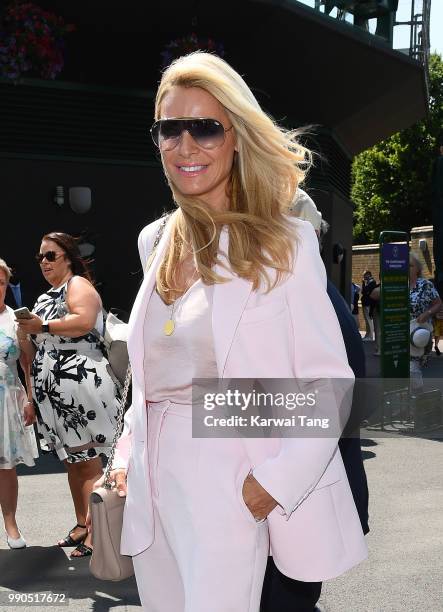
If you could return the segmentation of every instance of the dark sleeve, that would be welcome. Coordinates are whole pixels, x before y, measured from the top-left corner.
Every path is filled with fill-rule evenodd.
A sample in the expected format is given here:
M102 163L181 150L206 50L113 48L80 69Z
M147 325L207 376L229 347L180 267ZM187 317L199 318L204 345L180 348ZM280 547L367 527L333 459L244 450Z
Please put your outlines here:
M8 306L14 310L18 308L13 291L9 285L7 285L4 302Z
M352 313L353 315L358 314L358 307L359 299L360 297L359 292L356 291L354 295L353 304L353 308Z
M328 279L327 286L327 291L337 316L343 336L349 364L354 372L356 379L350 417L342 436L339 441L339 447L356 507L364 534L369 533L368 518L368 486L362 456L360 439L358 431L361 422L369 413L363 407L367 404L363 401L364 391L365 391L359 378L364 378L366 373L365 368L365 355L362 340L354 318L349 311L346 303L336 287Z
M344 299L332 282L328 280L327 285L327 291L337 316L343 337L347 354L349 364L353 371L356 378L361 378L365 377L365 357L362 340L354 318L350 312Z
M373 289L377 287L377 284L375 280L373 279L368 283L367 288L367 295L369 296Z

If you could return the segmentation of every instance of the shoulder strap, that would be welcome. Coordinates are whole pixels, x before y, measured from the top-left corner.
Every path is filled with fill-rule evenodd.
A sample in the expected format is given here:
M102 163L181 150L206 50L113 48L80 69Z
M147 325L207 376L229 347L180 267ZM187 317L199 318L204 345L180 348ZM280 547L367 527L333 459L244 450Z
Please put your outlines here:
M145 268L145 275L150 267L155 256L156 250L159 243L163 234L165 227L168 221L172 214L173 213L166 213L163 217L159 226L157 232L151 252L148 257L147 262Z
M123 390L118 410L116 427L104 476L104 487L110 489L112 486L110 482L110 474L115 453L117 443L122 431L124 418L124 410L127 402L127 398L132 376L131 365L129 363L127 368ZM148 258L145 273L147 272L153 260L158 245L161 239L166 224L172 213L169 213L163 217L158 229L151 252Z

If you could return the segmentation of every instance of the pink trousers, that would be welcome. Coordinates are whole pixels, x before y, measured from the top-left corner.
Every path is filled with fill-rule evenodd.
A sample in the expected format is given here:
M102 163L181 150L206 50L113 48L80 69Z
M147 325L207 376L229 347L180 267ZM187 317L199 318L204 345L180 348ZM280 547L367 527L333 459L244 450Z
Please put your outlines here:
M143 609L147 612L258 612L269 547L267 522L257 524L244 503L241 488L250 467L240 439L192 439L191 406L160 402L148 406L148 440L150 476L153 495L154 517L154 541L148 549L133 557L136 578Z

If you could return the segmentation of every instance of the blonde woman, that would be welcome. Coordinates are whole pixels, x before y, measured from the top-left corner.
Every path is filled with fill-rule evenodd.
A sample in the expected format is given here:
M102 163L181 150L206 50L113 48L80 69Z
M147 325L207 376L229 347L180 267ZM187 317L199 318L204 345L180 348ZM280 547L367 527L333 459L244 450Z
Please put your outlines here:
M133 400L118 447L113 476L122 496L127 494L121 552L132 556L143 610L167 612L258 612L270 541L276 565L284 574L305 581L319 581L337 576L365 558L367 550L335 437L312 440L300 439L192 438L192 378L352 378L338 324L326 290L326 278L314 230L309 223L288 217L287 212L308 165L309 154L296 140L294 134L281 129L262 111L247 84L227 63L213 55L199 52L178 59L164 72L157 94L152 132L177 209L168 220L154 256L150 258L161 220L148 225L138 238L141 261L147 272L131 313L129 348L134 377Z
M34 460L38 455L35 435L32 426L36 419L30 381L30 365L34 352L29 339L23 334L19 332L13 310L4 303L6 291L11 275L11 270L3 259L0 259L0 504L4 521L7 544L12 549L26 548L26 542L17 525L16 515L18 496L18 483L16 465L23 464L34 467ZM24 389L17 372L17 363L19 359L24 372L28 390Z

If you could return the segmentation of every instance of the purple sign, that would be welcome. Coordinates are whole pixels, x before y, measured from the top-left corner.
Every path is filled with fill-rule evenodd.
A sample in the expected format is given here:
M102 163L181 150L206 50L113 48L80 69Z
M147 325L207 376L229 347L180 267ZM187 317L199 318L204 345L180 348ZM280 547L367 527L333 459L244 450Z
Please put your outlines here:
M393 243L386 243L382 245L382 267L384 271L397 272L404 272L408 273L409 269L409 251L408 244L402 243L403 244Z

